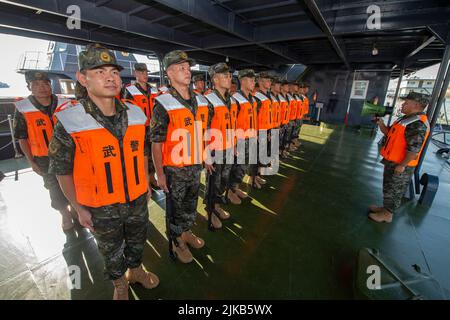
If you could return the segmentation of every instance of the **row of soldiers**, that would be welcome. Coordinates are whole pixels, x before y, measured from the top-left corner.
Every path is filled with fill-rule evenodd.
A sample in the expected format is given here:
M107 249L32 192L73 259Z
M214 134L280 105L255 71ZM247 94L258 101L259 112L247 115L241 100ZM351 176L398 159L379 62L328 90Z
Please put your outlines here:
M231 94L232 74L227 64L219 63L209 67L209 74L213 87L205 93L197 78L195 92L191 85L191 68L195 63L184 51L169 52L162 60L170 85L157 91L149 85L145 65L137 64L135 68L136 83L125 87L124 99L117 99L122 89L120 74L122 68L108 49L96 44L79 53L78 62L76 101L65 101L52 95L48 77L42 72L31 72L25 76L32 95L16 103L15 134L34 171L44 176L45 186L49 189L53 207L62 213L64 229L69 229L74 219L93 233L105 263L105 274L114 284L114 299L128 299L128 284L138 282L148 289L159 285L159 277L143 268L142 257L149 221L148 202L151 196L150 180L166 193L166 222L171 256L183 263L189 263L194 259L190 249L201 249L206 242L191 231L196 219L200 185L200 176L203 169L207 171L207 188L205 199L209 228L213 230L222 228L222 221L229 219L230 213L220 207L227 202L238 204L249 195L239 188L246 174L250 175L250 184L259 190L267 182L261 175L266 164L250 162L250 145L266 148L265 141L273 145L276 136L281 157L285 157L300 145L298 138L301 125L308 112L307 85L286 82L263 71L257 76L252 69L239 70L240 89ZM236 145L246 145L244 163L237 160ZM257 77L259 87L255 90Z

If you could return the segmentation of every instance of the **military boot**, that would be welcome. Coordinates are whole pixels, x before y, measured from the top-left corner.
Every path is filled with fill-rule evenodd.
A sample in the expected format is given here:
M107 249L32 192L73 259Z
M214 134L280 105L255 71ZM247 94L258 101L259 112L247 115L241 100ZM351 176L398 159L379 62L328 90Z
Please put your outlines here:
M127 278L129 283L133 284L137 282L147 289L152 289L158 286L159 282L159 278L154 274L143 269L142 265L136 268L130 268L127 273Z
M191 246L192 248L199 249L203 247L205 243L204 240L199 237L198 237L190 230L189 230L182 233L181 237L185 243L186 242L189 246Z
M369 209L371 212L375 212L375 213L383 211L384 209L383 207L379 207L375 205L371 205L370 204Z
M242 199L244 199L248 198L248 194L240 189L238 188L237 187L234 191L235 194Z
M215 204L215 210L218 215L218 217L222 220L226 220L230 218L230 214L228 212L221 208L219 204Z
M122 276L121 278L114 280L113 281L114 289L114 293L113 300L129 300L128 293L128 289L129 287L128 282L125 276Z
M227 197L232 204L237 204L235 205L241 204L241 199L235 194L236 193L232 191L234 190L229 189L227 193Z
M375 212L370 213L369 216L370 219L375 221L378 222L382 222L391 223L393 218L393 214L387 210L383 208L383 210L375 213Z
M222 227L222 223L218 216L214 213L212 213L211 216L211 223L214 229L221 229Z
M177 237L178 246L174 243L173 247L175 247L173 249L179 261L183 263L189 263L193 261L193 256L185 242L183 241L181 237L179 237L178 239Z

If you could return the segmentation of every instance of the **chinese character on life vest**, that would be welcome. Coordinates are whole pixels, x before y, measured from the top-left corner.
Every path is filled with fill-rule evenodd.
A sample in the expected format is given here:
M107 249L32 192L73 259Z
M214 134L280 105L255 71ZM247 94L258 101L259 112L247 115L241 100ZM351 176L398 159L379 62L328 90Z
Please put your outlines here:
M39 126L45 126L45 122L44 119L37 119L36 121L36 125Z
M191 126L192 125L191 118L190 117L186 117L184 120L185 122L185 126Z
M140 142L136 140L132 140L130 143L130 145L132 152L134 152L138 151L139 143Z
M112 156L114 157L117 155L113 152L114 150L114 146L110 145L106 146L103 147L104 158L107 158Z

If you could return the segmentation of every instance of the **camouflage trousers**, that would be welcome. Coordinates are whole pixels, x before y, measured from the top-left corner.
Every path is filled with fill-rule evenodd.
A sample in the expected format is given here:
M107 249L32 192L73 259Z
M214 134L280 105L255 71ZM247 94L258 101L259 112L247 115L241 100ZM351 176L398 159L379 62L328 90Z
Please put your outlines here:
M36 157L35 160L43 174L44 187L49 191L51 202L51 207L59 211L67 209L69 202L62 191L58 181L55 174L48 174L49 167L48 158L44 157L40 158Z
M280 128L279 135L279 148L280 152L286 149L286 143L285 138L286 140L287 129L288 125L286 124L282 124Z
M239 187L249 169L250 157L250 140L246 138L243 142L245 146L245 153L244 155L245 159L245 163L239 163L236 157L235 162L232 166L230 174L229 182L230 188L234 190ZM257 152L256 139L252 139L252 143L256 146L252 152Z
M302 124L303 124L303 120L298 119L296 120L295 121L295 125L292 136L292 139L294 139L298 138L300 133Z
M200 175L202 170L202 166L198 165L177 168L179 167L165 167L164 170L170 194L166 202L166 226L172 239L181 236L182 233L191 229L197 216L197 208L200 184ZM167 201L171 201L170 206L171 210L167 210Z
M208 194L208 187L205 195L205 200L210 198L212 195L214 203L223 203L225 198L224 197L225 192L229 186L230 179L230 175L232 168L233 164L226 164L226 153L224 150L223 155L222 163L214 163L214 167L215 171L211 175L207 174L206 181L206 185L208 186L210 182L210 179L213 179L213 183L212 194Z
M128 268L134 268L139 266L142 262L142 258L144 247L147 237L147 233L149 220L148 203L145 194L131 202L123 204L117 204L96 208L88 208L92 215L92 219L94 230L94 236L97 242L99 250L103 257L105 266L105 276L112 281L123 276Z
M401 206L401 201L404 195L411 180L414 171L414 167L406 167L404 172L398 175L394 171L397 164L389 162L384 162L383 185L383 207L393 213Z

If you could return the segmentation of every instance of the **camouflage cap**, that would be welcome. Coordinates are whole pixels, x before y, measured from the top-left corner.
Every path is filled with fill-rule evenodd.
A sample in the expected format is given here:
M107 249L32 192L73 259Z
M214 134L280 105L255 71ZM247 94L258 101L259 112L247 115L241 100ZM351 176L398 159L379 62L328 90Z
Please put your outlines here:
M194 81L192 82L201 81L205 81L205 77L204 74L196 74L197 75L194 75L192 80Z
M282 81L281 77L277 76L273 76L272 79L272 84L282 84L283 81Z
M269 72L263 71L264 72L260 72L258 75L258 78L263 79L263 78L272 79L272 77Z
M428 105L430 101L431 97L429 94L420 93L412 91L408 93L408 95L401 96L400 98L404 100L412 100L417 102L424 106L424 107Z
M304 82L298 82L298 86L301 88L306 88L310 87L308 83Z
M163 59L163 64L166 71L168 67L174 64L180 64L178 63L188 62L190 66L194 66L196 64L194 60L188 57L187 53L183 51L179 50L175 50L166 54Z
M25 79L27 83L29 83L36 80L43 80L50 81L49 77L48 79L48 75L46 72L38 71L26 71L25 74Z
M238 78L241 79L245 77L253 78L257 76L256 75L253 69L243 69L238 72Z
M135 63L134 66L134 70L139 71L148 71L147 65L144 63Z
M115 56L111 51L96 42L95 44L91 44L87 46L85 51L81 51L78 56L78 63L80 71L87 70L99 67L105 65L111 65L117 67L120 72L124 68L118 64Z
M221 73L226 73L231 72L231 70L227 64L223 62L220 62L209 67L208 72L211 78L215 75Z

